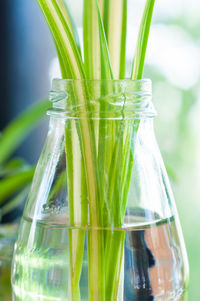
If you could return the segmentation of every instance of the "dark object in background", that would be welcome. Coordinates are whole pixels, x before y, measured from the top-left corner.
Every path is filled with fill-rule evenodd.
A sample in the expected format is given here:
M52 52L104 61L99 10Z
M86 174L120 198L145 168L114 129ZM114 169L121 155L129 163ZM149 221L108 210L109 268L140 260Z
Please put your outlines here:
M4 129L8 123L33 103L47 96L50 84L48 72L49 72L49 64L51 60L55 55L54 47L49 33L38 6L35 1L19 0L14 1L10 0L0 0L0 39L1 43L0 52L0 132ZM44 122L25 140L15 153L15 157L20 157L24 159L31 165L36 162L40 153L46 134L46 128ZM22 207L10 213L6 214L0 222L9 223L22 213Z
M129 286L129 278L125 282L127 286L127 290L130 294L124 296L125 300L144 301L152 301L156 298L153 295L149 273L149 269L150 269L156 265L156 261L153 255L151 250L149 249L146 241L145 230L140 230L136 231L130 232L129 243L130 243L129 248L126 248L125 251L127 257L130 260L126 262L127 266L125 268L131 272L134 266L135 275L134 273L135 280L135 284L138 284L134 288ZM140 209L134 212L136 216L156 216L158 220L160 219L159 215L148 210L144 211ZM131 280L132 277L129 275ZM144 286L145 283L145 288Z
M49 88L49 79L48 74L50 59L55 56L54 46L48 33L48 30L35 1L19 0L1 0L0 3L0 100L0 131L5 128L8 123L33 103L47 95ZM12 294L10 284L10 268L14 242L16 237L17 226L14 222L13 224L4 225L0 227L0 300L12 300ZM45 125L41 125L22 145L17 151L15 155L22 157L31 164L37 161L46 133ZM8 223L16 219L18 215L21 215L23 204L18 208L3 216L1 222Z
M52 58L56 55L51 38L36 1L18 0L0 0L0 39L1 43L0 52L0 131L6 126L8 122L34 102L47 96L50 85L49 76L49 64ZM24 158L31 164L37 161L46 133L46 128L42 126L34 132L32 136L27 139L17 152L17 155Z

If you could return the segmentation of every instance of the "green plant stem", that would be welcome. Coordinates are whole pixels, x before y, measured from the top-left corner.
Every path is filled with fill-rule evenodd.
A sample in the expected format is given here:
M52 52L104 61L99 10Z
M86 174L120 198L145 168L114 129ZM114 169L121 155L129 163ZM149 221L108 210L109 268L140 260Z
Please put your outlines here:
M123 219L121 216L121 204L122 200L121 193L122 177L121 177L123 157L122 158L123 144L123 133L124 121L114 121L117 123L115 135L116 135L115 148L113 155L112 162L112 169L110 166L110 171L108 183L108 192L109 208L110 216L109 225L116 227L121 227L123 223ZM105 254L107 270L106 268L106 294L109 300L113 301L117 300L116 298L120 285L120 278L124 244L125 232L121 231L114 230L114 232L108 232L106 236L106 250Z
M147 45L149 37L151 23L152 19L155 0L147 0L146 3L141 23L138 38L135 57L133 63L132 74L131 76L132 80L140 80L143 76L145 57L146 57ZM124 201L123 208L122 212L126 213L125 212L126 205L131 177L134 159L134 146L136 142L137 136L138 130L139 132L140 120L138 119L134 119L133 127L134 131L133 132L133 137L131 134L129 139L126 141L129 145L129 140L133 142L129 146L127 145L127 149L130 149L127 156L130 163L128 167L125 163L124 178L125 179L123 186L123 197Z
M149 36L151 23L152 19L155 0L147 0L146 3L141 23L138 38L136 49L136 52L133 64L132 73L131 78L134 80L138 80L142 79L144 68L144 64L146 55L147 47ZM136 142L137 136L138 130L139 132L140 120L135 118L133 125L133 129L134 129L133 133L127 141L132 141L132 144L126 146L129 151L127 155L129 159L129 167L125 163L124 176L125 181L122 188L123 192L123 200L124 200L122 212L125 213L126 204L126 200L127 200L130 183L133 165L134 159L134 146Z
M126 44L127 22L127 0L106 0L104 6L105 4L104 13L104 25L109 51L111 63L112 68L115 79L125 79L126 61Z
M106 38L106 36L105 32L102 18L98 2L98 0L94 0L92 1L96 1L96 6L98 19L99 27L100 48L101 52L101 79L113 79L113 73L110 60L110 56Z
M109 230L106 236L106 248L105 253L106 267L106 296L107 300L113 301L117 300L121 270L122 261L124 250L125 231L121 231L113 230L113 232Z
M105 213L104 222L107 227L116 226L119 222L114 217L115 215L113 205L117 206L117 200L113 192L116 182L117 169L119 157L118 157L121 141L115 141L118 134L118 122L115 120L102 120L100 123L99 159L99 163L103 172L101 177L102 181L101 183L102 191L102 200L104 200ZM113 72L113 77L117 79L125 77L125 65L126 43L127 8L127 0L122 0L116 1L110 0L104 1L104 14L103 16L105 32L107 39L110 59ZM120 252L123 241L119 236L114 234L112 235L105 233L105 256L106 264L105 262L106 270L106 298L109 300L114 300L114 288L118 287L117 280L121 269L119 268L120 264ZM101 106L101 111L108 111L107 105L103 103ZM111 95L117 92L112 90L106 92ZM116 237L113 241L112 237L113 235Z
M139 129L140 121L136 119L133 126L133 134L129 135L128 128L124 130L125 136L128 134L127 138L123 138L126 142L124 146L128 148L128 152L125 150L123 158L124 159L122 171L123 175L121 185L121 195L117 193L114 194L115 198L119 197L118 201L119 205L122 201L121 207L117 210L120 214L117 218L116 222L123 223L128 195L134 159L134 150L137 134ZM123 231L120 236L118 234L115 238L114 234L112 238L108 237L108 240L111 241L109 249L106 253L106 258L108 258L108 262L113 269L113 274L111 273L111 269L107 269L107 274L106 283L112 285L111 287L107 288L106 292L107 292L109 300L116 300L118 293L118 284L119 279L113 279L113 275L117 275L115 277L121 272L121 267L123 255L123 248L125 237ZM134 79L138 79L142 78L148 38L153 10L154 4L155 1L148 1L147 1L142 21L140 29L137 48L133 66L132 77ZM118 163L114 163L115 171L114 178L117 179L120 175L117 168ZM119 158L117 158L117 162L119 162ZM131 144L130 141L134 141ZM111 187L112 190L112 184Z
M77 132L76 127L75 121L67 121L65 133L67 138L66 141L66 152L68 176L68 189L69 211L69 220L70 224L73 228L69 230L69 237L70 259L70 278L71 296L71 300L80 300L80 291L79 284L81 275L83 255L84 250L85 234L85 230L81 230L81 228L86 226L88 218L87 193L86 188L86 184L84 175L82 155L80 150L79 139Z
M80 78L84 77L82 62L80 56L80 52L79 47L76 47L74 30L69 16L67 11L60 0L56 4L55 1L49 1L45 2L40 0L40 4L46 17L53 35L58 53L61 69L63 77ZM69 230L70 263L70 274L71 296L72 300L80 300L80 296L79 285L82 263L85 234L80 230ZM70 166L73 161L73 155L72 144L74 141L73 132L70 140L71 128L67 129L66 126L66 133L68 144L66 144L66 158L68 166L68 186L69 196L70 222L73 226L77 223L80 224L80 220L77 221L74 217L74 210L79 210L80 207L76 208L74 198L74 189L73 164ZM75 166L81 167L82 165L80 159ZM69 60L71 54L73 57L72 61ZM82 189L78 185L77 189ZM80 201L78 205L82 205Z
M89 78L102 79L112 79L113 77L105 34L101 14L102 7L103 2L92 0L84 0L84 39L85 59L85 63L87 67L87 73ZM96 230L88 230L88 248L89 270L89 288L90 294L89 298L91 301L98 300L105 301L105 280L104 247L104 231ZM104 164L105 152L105 138L104 125L105 121L95 122L96 133L99 132L98 153L100 164ZM100 200L98 211L100 212L100 222L99 227L103 226L104 221L103 218L104 188L100 190L99 200ZM101 187L104 187L102 182L105 175L100 172L101 171L105 172L102 166L99 170L99 182ZM96 100L101 95L101 88L95 87L93 93ZM102 110L102 103L98 109Z
M49 26L55 41L57 48L59 51L59 58L62 58L61 65L63 61L65 66L62 66L63 76L65 78L69 78L80 79L85 78L85 76L82 59L79 52L72 30L72 26L70 23L70 18L65 19L66 11L63 12L62 8L56 0L37 0L44 14Z
M84 226L88 223L87 215L83 215L83 206L87 201L81 198L77 203L78 197L74 193L75 189L80 192L81 197L83 190L86 186L89 203L89 221L91 225L95 225L95 227L99 227L101 218L100 219L99 203L98 184L97 179L95 157L96 157L95 150L96 150L95 141L91 135L93 133L92 124L87 118L87 114L84 110L80 115L79 123L73 127L73 121L69 120L70 127L66 133L66 152L69 152L71 146L72 147L71 154L67 155L67 162L74 159L74 164L72 167L68 166L68 178L72 179L70 184L69 189L73 184L73 197L70 196L69 212L70 214L70 222L74 222L74 226L77 226L77 221L74 217L79 211L82 215L83 219L81 225L79 222L78 226ZM105 268L100 259L102 258L101 245L102 240L100 231L94 232L90 231L88 234L88 240L90 245L92 246L89 257L92 262L96 262L96 265L92 264L90 270L91 287L95 286L94 280L98 283L103 283L104 274L101 269ZM75 301L77 300L79 282L80 278L75 276L73 267L76 266L76 273L80 275L79 271L81 270L82 262L80 259L83 253L80 245L84 245L84 236L79 233L78 235L81 240L76 240L75 234L71 239L70 248L73 276L71 282L73 279L72 287L73 291L72 292ZM81 157L84 168L84 176L85 182L80 189L76 179L80 173L81 167ZM75 84L74 91L75 95L83 91L82 83L78 82ZM77 260L73 260L73 254L75 246L73 241L77 241L78 245L76 247L78 255L76 256ZM79 99L80 101L81 97L86 97L86 94L81 93ZM102 288L98 290L104 295ZM71 136L67 134L71 129ZM71 171L73 171L77 174L72 175ZM85 141L89 142L85 145ZM80 151L79 155L76 153ZM77 130L77 134L75 134Z
M81 148L84 160L85 173L87 184L88 197L90 205L90 212L89 214L90 224L98 227L100 222L100 214L98 209L99 203L98 186L95 159L96 156L95 151L95 142L91 135L93 131L91 124L87 119L87 113L86 94L87 96L86 88L78 84L74 87L77 103L83 106L83 112L80 117L80 133L81 131L80 142ZM69 67L63 75L67 77L71 74L71 78L77 79L81 79L85 78L85 74L81 57L72 34L66 21L56 1L54 0L51 1L47 0L46 1L38 0L41 6L48 22L58 49L62 60L66 60L68 67ZM101 241L101 237L98 237L99 233L97 236L92 235L90 240L92 245L96 246L96 250L93 250L93 258L97 259L96 261L99 267L98 272L96 277L99 283L102 283L101 278L103 277L103 273L101 273L101 267L103 266L99 260L101 257L101 250L98 245ZM78 287L75 283L72 287ZM78 265L76 269L80 269ZM76 277L72 279L78 279ZM65 70L64 67L61 69ZM77 210L81 208L76 208ZM92 267L94 269L93 264Z
M88 198L89 202L89 224L96 228L99 228L101 224L101 210L99 210L100 206L98 179L96 156L96 148L94 136L94 130L92 122L87 116L87 111L86 109L80 114L79 118L80 132L81 133L80 140L81 151L83 156L83 160L85 172L85 177L87 185ZM103 282L102 277L104 277L102 270L104 266L100 259L103 258L101 251L101 241L102 243L101 234L99 231L95 232L87 232L92 237L88 238L89 243L92 247L89 258L92 262L96 260L96 267L94 264L90 265L90 274L95 277L90 277L92 284L89 286L94 287L96 285L94 281L99 280L96 282L101 284ZM75 83L75 95L79 95L79 101L84 97L86 99L86 90L83 95L83 90L82 83ZM96 300L101 300L100 298Z
M137 45L136 50L136 52L133 64L131 79L136 80L142 79L143 72L146 53L149 36L150 29L152 18L155 1L156 0L147 0L146 3L140 27Z
M83 23L83 28L84 34L83 32L84 42L84 64L86 72L87 78L99 80L101 79L101 53L100 44L99 27L97 9L95 0L84 0ZM94 124L94 128L96 144L96 148L98 147L99 131L99 121L98 119L93 122ZM99 97L101 92L97 85L92 92L90 86L90 93L94 95L94 97ZM96 109L97 113L100 109L99 105Z
M75 229L69 229L69 235L70 265L70 283L70 300L77 301L81 300L79 284L82 270L82 266L84 249L85 234L85 230L77 229L73 228Z
M70 257L70 273L71 301L80 301L80 292L79 285L82 267L83 253L85 234L81 227L88 225L93 229L88 229L87 236L89 271L89 301L115 301L118 295L120 276L122 269L124 238L124 233L114 233L106 234L106 230L100 230L107 223L109 227L122 226L124 218L134 158L134 147L129 141L137 136L140 122L136 119L134 131L130 133L124 120L120 125L114 120L102 120L95 122L87 117L90 106L87 101L90 94L102 100L98 109L100 118L102 113L109 111L108 103L103 98L104 94L115 100L115 94L119 92L112 87L95 89L91 92L86 84L75 82L73 88L75 97L72 104L82 108L78 123L67 119L66 126L66 148L69 208L70 223L74 228L69 231ZM63 4L61 0L38 0L52 32L58 53L63 78L83 79L116 79L125 77L126 30L127 16L127 0L96 0L84 0L84 64L82 59L76 31L67 8ZM152 14L155 0L147 0L140 29L137 47L133 65L132 79L140 79L142 76ZM126 161L130 160L129 166ZM111 167L113 172L111 177Z
M69 27L69 29L70 29L75 41L77 47L80 54L81 56L81 48L80 41L77 29L73 19L71 15L66 2L63 3L62 0L57 0L57 2L60 8L60 10L65 19L66 21L67 19L67 23Z
M105 264L104 259L105 261L104 252L104 231L94 227L94 229L89 229L88 232L88 244L87 242L88 250L88 256L89 284L89 301L106 301L105 288Z
M91 79L95 79L97 80L101 79L101 52L100 45L99 26L97 10L96 3L94 0L84 0L84 36L84 61L87 78Z
M104 188L100 190L101 195L100 196L101 202L103 206L101 207L102 213L107 206L106 194L105 192L106 186L106 181L108 173L108 169L110 165L112 154L113 140L111 136L109 140L106 136L113 132L113 122L112 122L100 117L99 126L98 156L99 176L100 186ZM99 29L99 34L101 49L101 79L112 80L113 76L110 59L108 47L105 33L101 13L99 8L98 1L96 1L96 7L98 19ZM101 89L101 97L106 94L113 93L113 86L106 87L102 86ZM108 112L108 103L102 99L100 103L100 112ZM104 220L104 214L102 214L102 225L105 225Z

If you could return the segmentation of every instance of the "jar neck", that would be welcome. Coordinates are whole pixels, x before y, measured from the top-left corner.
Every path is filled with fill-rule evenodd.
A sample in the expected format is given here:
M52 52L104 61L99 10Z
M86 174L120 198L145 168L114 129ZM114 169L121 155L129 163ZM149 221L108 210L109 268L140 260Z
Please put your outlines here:
M50 99L53 104L52 109L47 113L55 117L66 118L78 118L105 119L142 119L156 116L155 115L155 110L152 101L152 85L150 80L141 80L137 81L125 80L65 80L55 79L53 82L52 89L50 93Z

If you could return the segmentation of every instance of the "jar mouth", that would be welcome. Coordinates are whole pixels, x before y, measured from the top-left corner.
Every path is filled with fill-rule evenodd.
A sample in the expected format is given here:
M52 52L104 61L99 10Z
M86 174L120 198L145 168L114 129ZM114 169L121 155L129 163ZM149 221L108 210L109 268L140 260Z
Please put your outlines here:
M52 89L50 92L50 99L53 104L52 109L48 110L48 115L63 118L88 118L97 119L101 118L120 119L126 119L154 117L156 112L152 103L152 83L150 79L134 80L127 79L123 80L97 80L83 79L79 80L69 79L54 79L53 82Z
M54 78L52 82L52 86L54 87L55 85L58 86L62 86L69 83L79 82L92 83L118 83L118 84L122 83L126 83L130 84L130 83L134 84L135 83L148 84L152 89L152 83L151 79L147 78L137 80L127 79L90 79L68 79L58 78Z

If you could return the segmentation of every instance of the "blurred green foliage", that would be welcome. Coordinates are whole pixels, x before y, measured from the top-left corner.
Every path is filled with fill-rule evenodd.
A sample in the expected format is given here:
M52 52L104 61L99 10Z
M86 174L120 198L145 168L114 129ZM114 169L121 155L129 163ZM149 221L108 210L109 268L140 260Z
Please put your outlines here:
M199 197L200 193L200 187L199 183L200 175L200 124L199 120L200 110L200 45L199 30L200 20L199 16L200 10L200 3L195 0L178 2L176 3L169 0L168 4L174 6L173 13L168 11L164 12L164 3L168 3L164 0L160 5L160 9L155 17L152 30L152 34L157 42L157 46L153 50L149 49L149 57L148 64L145 71L145 76L151 78L153 82L153 100L158 113L155 122L156 133L164 160L168 170L171 181L180 218L189 259L190 269L190 279L188 300L199 300L200 241L198 237L198 232L200 228L200 221L199 217L200 207ZM166 60L164 68L163 63L164 58ZM174 78L171 74L170 71L175 74ZM161 47L168 47L166 50ZM161 39L156 39L157 35ZM170 42L175 40L175 44ZM164 56L164 52L169 54ZM160 31L158 34L158 27ZM156 56L158 61L155 60Z
M48 100L44 100L38 102L10 123L0 135L0 222L3 215L6 214L19 206L19 205L24 199L27 193L27 189L29 186L32 180L34 172L34 167L29 165L28 163L21 159L17 158L12 158L13 153L31 131L38 123L44 115L50 106L50 102Z
M37 103L11 122L1 134L0 137L0 300L5 301L11 301L11 283L10 279L11 261L14 243L16 238L17 225L15 222L7 224L1 224L1 219L11 212L18 208L24 201L27 195L34 173L35 167L30 165L22 159L12 157L12 156L17 148L38 123L44 115L50 106L50 101L44 100Z

